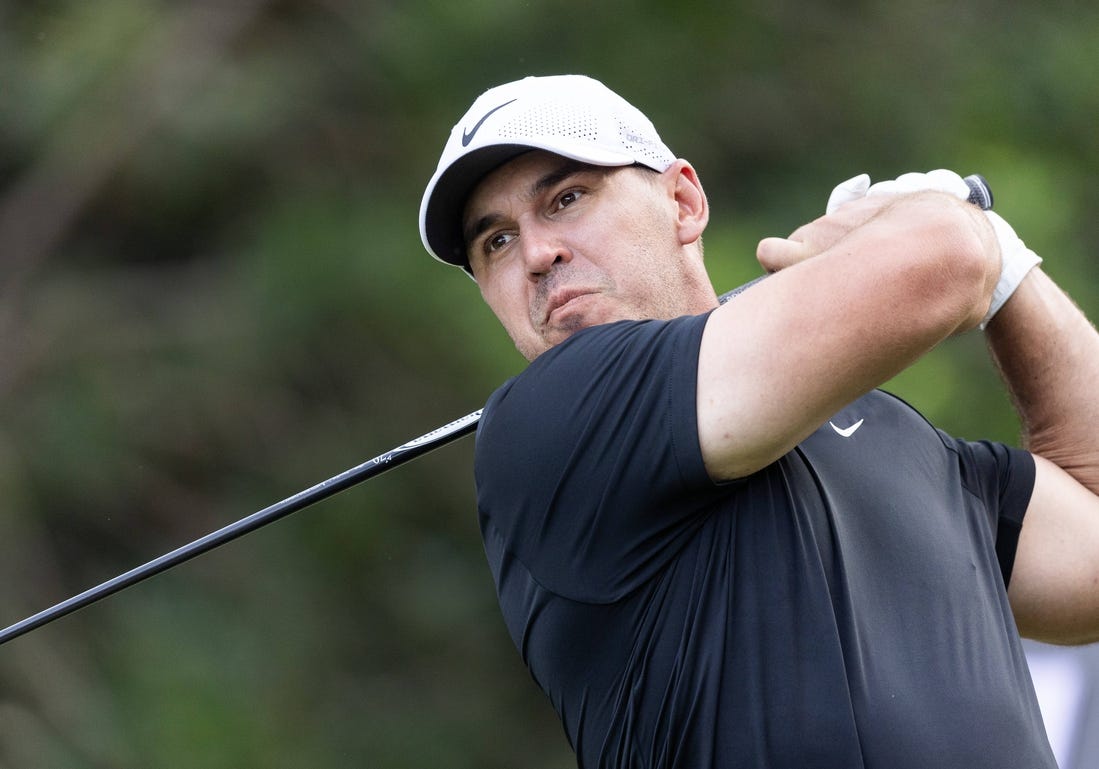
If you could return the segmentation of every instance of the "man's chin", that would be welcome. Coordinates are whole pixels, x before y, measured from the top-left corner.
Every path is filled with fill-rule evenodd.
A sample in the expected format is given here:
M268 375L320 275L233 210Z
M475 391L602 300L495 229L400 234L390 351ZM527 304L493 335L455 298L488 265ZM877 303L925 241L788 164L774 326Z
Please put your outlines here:
M621 318L596 316L590 314L577 312L555 318L552 326L543 330L537 340L528 345L516 342L517 349L530 361L547 350L565 341L576 333L585 329L619 320Z
M578 332L602 324L598 322L588 321L572 323L562 326L557 326L543 337L544 345L543 351L558 345L565 341Z

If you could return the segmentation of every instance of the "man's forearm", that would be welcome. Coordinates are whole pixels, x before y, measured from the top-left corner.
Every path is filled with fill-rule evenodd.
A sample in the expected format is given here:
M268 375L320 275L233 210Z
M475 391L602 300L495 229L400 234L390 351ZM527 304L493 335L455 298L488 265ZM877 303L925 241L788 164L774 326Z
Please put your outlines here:
M1009 389L1022 423L1024 443L1027 449L1054 462L1095 493L1099 493L1099 334L1084 315L1058 286L1039 269L1034 269L989 325L986 332L993 356Z

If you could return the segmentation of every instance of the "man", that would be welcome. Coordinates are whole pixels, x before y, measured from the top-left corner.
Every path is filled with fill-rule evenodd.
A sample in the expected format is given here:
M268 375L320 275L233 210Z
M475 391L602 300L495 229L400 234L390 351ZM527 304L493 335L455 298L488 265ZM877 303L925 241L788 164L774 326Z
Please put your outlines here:
M420 222L425 245L438 259L465 269L531 366L491 396L478 429L475 469L481 530L505 621L527 666L558 712L582 767L1054 767L1018 634L1069 644L1099 639L1099 337L1002 219L965 202L966 184L948 171L906 176L872 188L863 176L836 187L825 216L784 239L764 239L756 255L771 276L720 307L704 269L701 241L710 210L694 167L667 149L646 117L596 80L564 76L524 79L485 92L455 127L425 193ZM950 438L905 404L875 389L947 337L982 326L1023 420L1029 451Z

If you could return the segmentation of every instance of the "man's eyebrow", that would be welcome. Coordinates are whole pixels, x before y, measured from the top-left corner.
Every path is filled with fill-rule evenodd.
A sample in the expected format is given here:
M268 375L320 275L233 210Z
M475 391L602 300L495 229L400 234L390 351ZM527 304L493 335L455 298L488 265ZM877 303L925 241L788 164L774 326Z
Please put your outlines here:
M467 250L472 242L482 234L489 229L498 221L504 218L498 214L490 214L480 218L464 230L463 235L463 243Z
M562 163L539 178L532 184L526 194L530 200L534 198L557 185L571 176L594 169L592 165L566 158ZM503 218L500 214L490 213L478 219L463 230L463 240L466 248L478 237Z
M587 171L594 170L592 165L573 160L565 160L555 169L548 172L537 180L531 187L529 193L532 198L572 176Z

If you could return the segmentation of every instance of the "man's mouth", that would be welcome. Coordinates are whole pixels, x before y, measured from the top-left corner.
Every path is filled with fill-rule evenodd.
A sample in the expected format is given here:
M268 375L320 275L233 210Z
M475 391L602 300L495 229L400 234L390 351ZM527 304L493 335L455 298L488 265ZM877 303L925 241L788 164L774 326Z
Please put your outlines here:
M574 304L595 293L592 289L574 288L554 292L550 297L546 307L544 322L548 325L553 321L555 315L560 315L569 310Z

